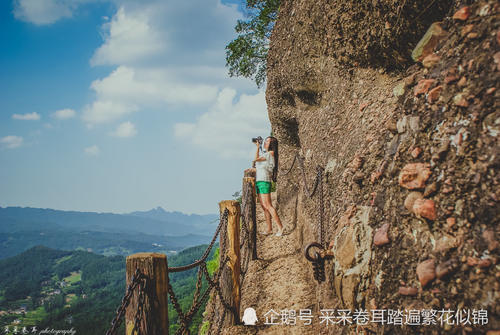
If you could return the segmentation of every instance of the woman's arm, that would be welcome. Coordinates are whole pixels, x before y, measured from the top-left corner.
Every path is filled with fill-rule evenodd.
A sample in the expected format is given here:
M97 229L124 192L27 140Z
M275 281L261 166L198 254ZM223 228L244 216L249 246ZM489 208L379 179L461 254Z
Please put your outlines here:
M258 157L253 161L255 162L266 161L267 159L265 155ZM274 157L274 153L273 151L269 151L269 154L273 157Z
M259 158L259 153L260 147L259 142L256 142L256 150L254 162L255 161Z
M256 142L256 149L255 158L252 163L252 165L255 169L255 162L260 161L262 161L266 159L263 157L259 157L259 154L260 146L259 142ZM263 158L265 159L262 159Z

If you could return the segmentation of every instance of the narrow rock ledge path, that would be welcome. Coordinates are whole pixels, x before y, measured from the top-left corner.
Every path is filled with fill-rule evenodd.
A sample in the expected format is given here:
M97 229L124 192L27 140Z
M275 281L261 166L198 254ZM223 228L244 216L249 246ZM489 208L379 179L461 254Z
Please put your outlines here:
M257 204L257 250L258 260L249 260L248 269L241 285L241 318L246 308L250 307L255 308L258 320L255 326L238 325L223 329L221 334L227 335L242 334L294 334L298 335L311 334L335 334L334 326L325 327L323 323L320 328L320 313L318 309L316 287L313 277L311 263L305 259L302 248L296 248L303 244L300 227L296 227L296 222L290 222L285 216L281 218L285 228L285 234L279 237L275 236L277 229L276 225L273 221L273 235L262 235L266 228L265 218L261 206ZM285 324L281 314L283 310L294 310L296 314L295 318L290 318L290 324ZM301 319L299 315L301 309L311 310L312 319L309 326L307 319ZM273 204L276 204L276 194L272 193ZM323 307L326 308L335 308L335 306ZM274 315L272 311L279 313ZM271 322L276 324L266 324Z

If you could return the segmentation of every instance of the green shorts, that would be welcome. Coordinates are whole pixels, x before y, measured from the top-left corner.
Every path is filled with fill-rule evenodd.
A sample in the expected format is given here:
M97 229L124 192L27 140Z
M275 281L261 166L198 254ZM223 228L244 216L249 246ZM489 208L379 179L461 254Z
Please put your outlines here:
M259 194L266 194L271 193L271 182L263 181L256 181L256 193Z

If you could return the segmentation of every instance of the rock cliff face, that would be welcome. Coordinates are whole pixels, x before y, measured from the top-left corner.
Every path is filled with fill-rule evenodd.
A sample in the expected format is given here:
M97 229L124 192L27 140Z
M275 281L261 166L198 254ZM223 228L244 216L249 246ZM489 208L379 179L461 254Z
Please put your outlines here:
M500 33L500 4L496 1L424 1L282 0L278 20L272 35L268 59L268 81L266 95L273 132L280 142L280 170L277 193L272 195L287 233L281 237L259 235L257 242L258 260L250 261L241 285L241 311L253 306L259 319L255 326L223 327L222 334L344 334L479 333L498 334L500 330L499 200L500 196L499 151L500 114L499 107ZM330 248L334 258L326 261L325 281L319 285L314 279L311 264L305 259L303 249L311 242L322 242ZM352 318L343 325L340 315L348 312L353 318L356 311L366 311L369 321ZM322 169L322 182L312 198L308 195L317 174L317 165ZM307 326L299 315L300 309L312 310L312 324ZM319 223L319 194L323 194L323 235ZM298 163L287 173L297 153L303 159L304 175ZM207 320L217 320L217 311L209 304ZM271 310L278 313L274 318L275 325L264 324ZM264 232L264 218L259 207L258 232ZM288 318L291 309L297 313L293 322ZM329 322L320 316L333 315ZM209 327L215 331L216 323Z
M377 333L459 332L463 330L482 333L500 329L499 215L500 179L498 171L500 163L498 140L500 128L499 95L500 45L500 4L496 1L331 1L283 0L272 37L268 60L268 81L266 95L273 131L280 144L280 168L283 172L290 166L296 153L303 157L307 183L312 185L318 165L325 169L323 177L325 242L331 244L335 259L327 261L326 282L320 285L311 279L309 284L316 294L315 308L430 310L488 310L488 325L465 324L426 326L383 326L371 323L362 327ZM277 199L280 215L297 214L294 222L285 222L285 227L300 233L294 248L303 249L310 242L319 241L318 202L304 193L304 181L298 167L287 174L282 173L278 180ZM355 332L355 325L343 329Z

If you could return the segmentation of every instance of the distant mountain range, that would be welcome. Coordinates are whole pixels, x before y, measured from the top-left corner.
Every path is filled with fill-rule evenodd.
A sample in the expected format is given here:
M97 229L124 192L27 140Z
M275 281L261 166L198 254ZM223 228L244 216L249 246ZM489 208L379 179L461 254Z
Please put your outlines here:
M121 214L69 211L24 207L0 207L0 232L7 232L48 228L64 228L79 231L122 232L137 232L147 234L169 236L179 236L189 234L205 235L209 236L213 234L217 225L212 222L218 218L217 214L201 215L189 215L178 212L168 212L160 207L147 211Z
M137 211L126 214L129 215L145 218L165 222L182 223L192 228L188 231L191 233L212 235L217 225L212 222L219 218L219 215L213 214L204 215L192 214L186 214L176 211L170 212L166 211L160 206L148 211Z
M68 250L81 249L105 255L127 255L135 252L148 251L163 252L178 251L188 247L210 242L210 238L216 229L218 215L214 214L204 215L193 214L189 215L178 212L168 212L160 207L147 211L122 214L69 211L24 207L0 207L0 259L15 255L35 245L45 245L52 248Z

